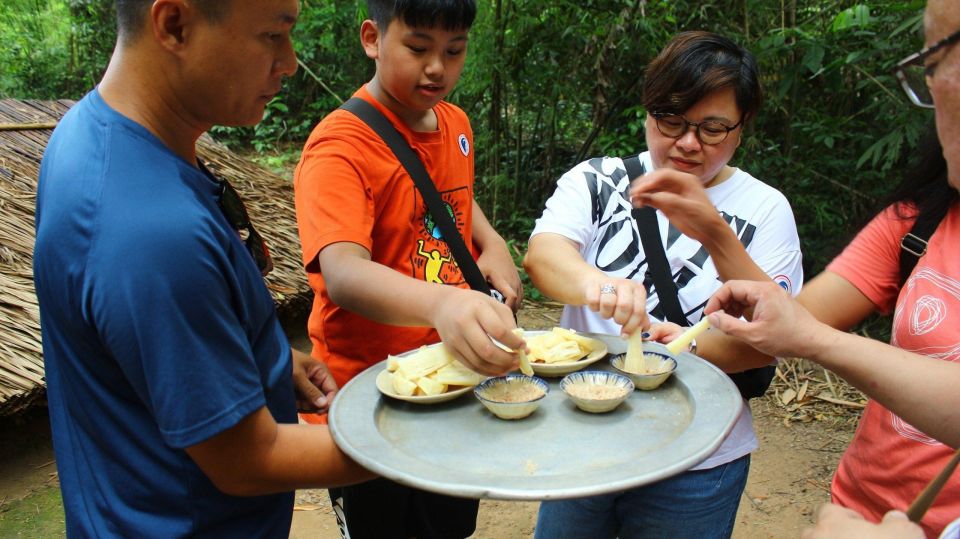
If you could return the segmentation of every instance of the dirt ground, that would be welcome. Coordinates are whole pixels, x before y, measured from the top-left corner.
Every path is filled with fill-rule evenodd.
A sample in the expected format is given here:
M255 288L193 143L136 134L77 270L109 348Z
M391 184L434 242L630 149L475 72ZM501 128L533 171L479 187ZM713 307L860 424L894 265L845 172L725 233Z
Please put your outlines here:
M799 538L800 531L811 524L814 508L829 500L829 483L839 458L851 437L859 411L856 406L857 396L836 388L843 383L824 375L822 370L790 364L765 398L750 401L761 446L753 455L748 483L741 503L734 534L736 539ZM18 418L0 418L0 537L46 537L63 535L63 520L46 412L42 407ZM534 502L509 502L483 500L481 506L476 539L516 539L532 537L538 504ZM339 535L326 492L321 490L301 490L297 494L291 539L336 539ZM520 326L531 329L546 328L556 325L559 315L559 306L546 304L526 304L520 314ZM829 386L839 404L813 398L814 388ZM303 336L292 332L291 340L299 349L307 345Z

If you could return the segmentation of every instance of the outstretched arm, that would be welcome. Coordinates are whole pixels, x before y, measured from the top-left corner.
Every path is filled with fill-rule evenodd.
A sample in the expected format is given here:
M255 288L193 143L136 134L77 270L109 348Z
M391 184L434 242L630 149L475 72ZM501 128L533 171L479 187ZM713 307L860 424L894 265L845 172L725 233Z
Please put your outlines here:
M524 267L536 287L544 294L568 305L585 305L605 318L611 318L622 326L623 335L628 336L638 329L650 327L646 311L646 293L642 284L628 279L613 278L585 261L579 252L577 244L566 237L553 233L540 233L531 238L524 261ZM603 285L613 285L614 292L601 293Z
M856 387L925 433L953 447L960 447L960 394L956 390L960 382L960 365L916 354L870 339L836 329L818 320L812 314L775 284L743 281L730 281L722 286L710 300L705 310L714 326L768 354L808 358L835 372ZM754 318L749 322L739 319L740 314L747 308L754 308ZM837 306L844 305L844 299L834 297L826 310L838 310Z
M249 415L233 427L199 444L186 448L188 454L219 490L226 494L238 496L251 496L290 491L300 488L332 487L360 482L375 477L372 473L357 465L335 445L326 425L305 425L277 424L267 407L263 407Z
M526 344L514 333L515 323L511 309L483 293L414 279L371 260L370 253L360 245L348 242L340 242L326 246L318 255L319 266L323 273L330 298L339 306L372 320L390 325L431 327L436 328L446 346L469 367L482 374L499 375L516 368L519 362L516 354L504 351L494 345L490 336L514 350Z

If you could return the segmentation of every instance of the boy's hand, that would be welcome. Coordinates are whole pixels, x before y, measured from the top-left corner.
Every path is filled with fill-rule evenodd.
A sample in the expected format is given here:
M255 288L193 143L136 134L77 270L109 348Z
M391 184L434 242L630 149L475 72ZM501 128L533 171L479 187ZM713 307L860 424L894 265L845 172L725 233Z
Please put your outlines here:
M293 379L297 400L297 408L299 412L314 413L326 413L338 388L336 382L324 363L314 360L311 356L291 348L293 359Z
M477 264L481 272L489 284L504 296L506 305L516 312L520 307L523 296L523 287L516 267L508 251L504 248L488 248L481 253L477 260Z
M586 305L592 310L604 318L611 318L622 327L622 337L628 337L636 331L648 328L650 324L646 310L646 292L642 283L627 279L612 278L597 272L588 277L582 285Z
M518 367L519 358L517 354L502 350L493 343L492 338L513 350L526 346L525 341L511 331L516 328L512 312L509 307L480 292L452 287L444 287L449 290L435 310L432 325L438 332L445 345L456 357L473 370L479 373L492 376L501 375Z

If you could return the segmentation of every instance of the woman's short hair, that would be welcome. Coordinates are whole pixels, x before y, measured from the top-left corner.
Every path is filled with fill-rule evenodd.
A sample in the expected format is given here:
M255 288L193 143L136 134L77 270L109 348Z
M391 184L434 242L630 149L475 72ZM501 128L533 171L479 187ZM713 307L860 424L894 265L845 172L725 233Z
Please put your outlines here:
M117 26L118 34L122 40L128 41L139 36L143 30L147 13L154 0L115 0L115 6L117 18ZM192 0L192 3L209 22L217 22L223 19L227 12L232 0Z
M406 25L416 28L442 28L448 31L468 30L473 24L476 14L476 0L367 0L368 17L374 21L380 30L384 31L394 19L402 20Z
M763 98L756 59L749 51L723 36L706 31L690 31L677 34L647 66L643 88L643 104L647 111L681 114L712 92L729 87L734 89L736 103L743 116L742 120L745 124L756 115L762 103Z

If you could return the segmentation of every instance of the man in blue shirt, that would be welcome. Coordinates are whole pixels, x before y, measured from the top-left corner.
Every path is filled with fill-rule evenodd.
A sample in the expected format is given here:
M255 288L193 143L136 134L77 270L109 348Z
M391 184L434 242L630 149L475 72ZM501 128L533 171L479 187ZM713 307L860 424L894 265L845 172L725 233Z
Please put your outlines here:
M69 535L94 537L137 536L288 537L295 488L342 485L371 477L336 448L326 427L297 425L297 400L323 410L336 387L322 366L289 347L260 273L270 270L269 256L233 188L213 176L196 160L195 141L213 125L252 125L261 119L265 106L297 67L289 34L298 14L298 0L118 0L119 41L102 82L66 114L50 140L41 168L37 201L34 273L40 308L51 423Z

